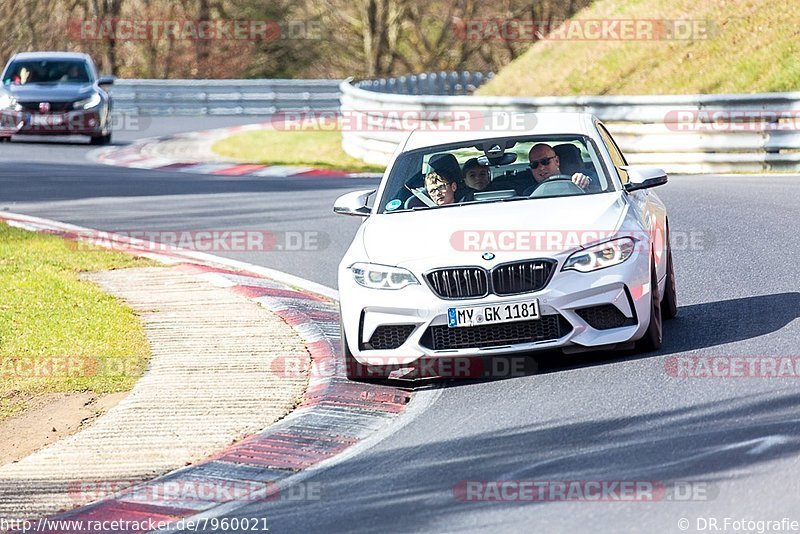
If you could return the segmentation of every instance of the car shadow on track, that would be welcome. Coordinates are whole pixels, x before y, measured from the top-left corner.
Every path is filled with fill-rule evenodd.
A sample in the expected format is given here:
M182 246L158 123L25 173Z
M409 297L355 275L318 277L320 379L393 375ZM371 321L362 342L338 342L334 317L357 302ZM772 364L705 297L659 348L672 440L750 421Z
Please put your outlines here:
M324 487L324 500L292 505L281 503L248 506L235 514L239 517L268 516L274 527L308 524L312 516L315 532L338 531L345 524L349 532L372 532L380 520L401 517L402 532L442 531L444 525L458 524L466 513L475 524L495 523L492 530L517 530L522 521L551 521L566 512L558 498L508 500L481 498L482 491L474 492L472 501L465 490L466 482L509 481L649 481L669 489L685 483L703 491L694 493L686 500L717 502L749 471L762 469L800 454L800 427L796 423L800 393L783 391L769 394L741 395L729 399L631 414L612 412L599 419L572 421L556 417L536 424L518 425L507 419L495 431L441 438L432 441L414 440L414 446L378 447L332 469L320 479ZM672 510L669 494L654 497L651 502L605 503L567 502L574 514L603 517L602 510L619 514L627 506L626 517L637 517L650 511ZM650 531L635 524L619 531ZM464 420L474 416L475 407L465 407ZM763 491L781 494L782 489L765 487Z
M690 305L680 307L678 317L664 323L664 342L661 350L645 353L639 353L632 350L598 351L566 355L557 350L496 358L483 358L476 364L479 369L478 373L466 374L467 378L430 378L414 380L389 380L390 385L415 389L439 385L454 386L499 380L569 370L575 368L608 364L623 361L658 357L696 351L722 345L734 343L771 334L780 330L800 316L800 292L792 292L741 298ZM445 370L455 368L451 366L444 366Z

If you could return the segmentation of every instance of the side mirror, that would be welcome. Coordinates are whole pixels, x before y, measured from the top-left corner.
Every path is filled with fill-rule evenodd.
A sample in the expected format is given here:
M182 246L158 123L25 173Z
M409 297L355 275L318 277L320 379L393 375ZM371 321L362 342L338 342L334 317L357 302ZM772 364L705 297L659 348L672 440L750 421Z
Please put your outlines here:
M334 213L353 216L368 217L371 213L371 208L367 206L369 196L375 193L375 190L363 190L348 193L341 196L335 201L333 209Z
M655 167L630 165L621 167L628 172L629 181L625 186L626 191L631 192L662 185L668 183L668 177L666 173L663 169Z
M115 82L116 78L115 76L108 75L104 75L99 77L98 81L98 85L102 86L105 85L111 85Z

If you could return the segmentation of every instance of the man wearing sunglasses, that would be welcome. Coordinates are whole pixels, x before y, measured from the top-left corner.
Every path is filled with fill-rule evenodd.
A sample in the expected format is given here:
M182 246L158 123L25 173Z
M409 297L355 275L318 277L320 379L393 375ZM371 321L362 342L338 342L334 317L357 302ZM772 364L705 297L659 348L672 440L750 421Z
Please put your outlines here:
M538 143L531 148L529 152L530 173L533 175L534 182L533 186L537 186L547 179L551 177L562 173L560 169L560 160L558 156L550 145L543 143ZM570 176L573 183L584 190L588 187L591 181L590 177L580 172L576 172Z

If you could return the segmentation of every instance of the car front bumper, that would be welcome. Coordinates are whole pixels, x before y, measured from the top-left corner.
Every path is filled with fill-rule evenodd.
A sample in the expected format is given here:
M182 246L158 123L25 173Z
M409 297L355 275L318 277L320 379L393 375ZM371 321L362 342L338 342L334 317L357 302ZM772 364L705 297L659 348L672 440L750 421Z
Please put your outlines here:
M401 365L410 364L421 358L509 354L520 352L554 349L568 351L626 343L641 338L650 321L650 256L637 251L624 263L590 273L560 271L561 263L548 285L541 291L511 296L490 295L475 299L452 300L439 298L428 286L420 273L414 273L421 284L408 286L400 290L375 290L362 287L355 282L349 269L341 269L339 279L342 323L351 353L363 365ZM537 320L452 328L448 328L448 308L528 302L537 298L541 318ZM377 339L382 349L375 349Z
M78 110L63 112L37 114L37 113L11 111L0 111L0 117L1 131L6 135L102 135L107 129L107 112L101 107L88 110Z

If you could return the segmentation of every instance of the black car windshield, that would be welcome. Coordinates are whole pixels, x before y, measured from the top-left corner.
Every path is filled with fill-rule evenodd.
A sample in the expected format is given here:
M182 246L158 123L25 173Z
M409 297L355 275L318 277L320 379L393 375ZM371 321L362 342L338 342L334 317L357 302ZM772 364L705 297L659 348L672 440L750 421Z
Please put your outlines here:
M11 63L4 74L3 79L4 84L22 85L38 83L90 83L93 79L88 65L85 61L77 60L18 60Z
M409 151L399 156L391 171L380 201L378 213L389 213L491 202L605 193L616 189L609 178L594 141L583 135L552 135L475 141L451 145L444 145Z

